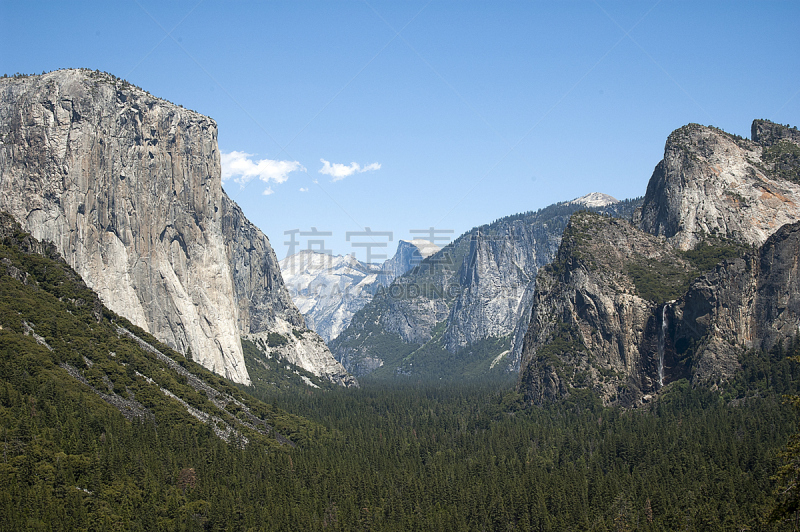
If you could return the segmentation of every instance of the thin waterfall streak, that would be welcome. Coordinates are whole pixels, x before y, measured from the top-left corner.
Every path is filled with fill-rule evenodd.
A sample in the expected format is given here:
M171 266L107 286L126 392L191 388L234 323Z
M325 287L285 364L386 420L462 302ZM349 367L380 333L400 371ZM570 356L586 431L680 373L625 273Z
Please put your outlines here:
M665 347L668 323L667 316L667 311L668 303L665 303L662 308L661 323L661 327L658 340L658 374L659 388L663 387L664 383L664 367Z

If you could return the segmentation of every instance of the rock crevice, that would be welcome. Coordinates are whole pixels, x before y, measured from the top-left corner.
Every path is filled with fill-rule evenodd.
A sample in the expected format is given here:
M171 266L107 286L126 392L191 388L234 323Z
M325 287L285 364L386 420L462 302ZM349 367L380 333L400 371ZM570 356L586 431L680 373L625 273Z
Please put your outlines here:
M238 383L249 383L239 334L267 331L278 319L304 328L303 321L284 288L276 260L265 236L252 225L222 190L216 123L210 118L165 101L108 74L74 69L16 79L0 79L0 209L10 212L36 239L53 242L68 264L99 294L105 305L185 355L190 350L193 360Z

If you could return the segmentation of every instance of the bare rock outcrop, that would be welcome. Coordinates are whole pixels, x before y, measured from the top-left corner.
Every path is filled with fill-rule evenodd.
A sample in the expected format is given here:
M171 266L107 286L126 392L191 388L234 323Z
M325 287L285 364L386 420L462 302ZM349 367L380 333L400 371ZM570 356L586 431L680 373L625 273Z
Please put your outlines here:
M565 232L556 261L541 270L537 278L530 323L525 339L519 386L531 402L538 403L566 396L572 389L591 388L607 403L632 404L646 393L658 390L662 384L659 380L659 340L660 322L656 317L665 300L679 293L694 267L675 249L661 238L645 233L626 221L584 212L573 215Z
M791 339L800 332L800 285L797 277L800 258L800 140L797 130L758 119L753 124L753 141L733 136L716 129L692 124L674 132L667 141L665 155L651 176L643 206L634 217L634 225L585 213L574 214L563 237L557 260L538 275L529 326L524 344L519 389L533 404L558 399L584 387L594 390L606 404L634 405L671 382L685 377L695 384L719 385L732 378L740 368L739 357L747 349L770 349L777 343Z
M557 247L557 240L538 234L536 226L518 222L503 225L489 235L478 230L471 238L469 251L458 272L460 290L451 307L444 336L445 347L452 353L488 337L502 337L510 335L524 311L530 304L533 282L543 261L552 256Z
M179 351L216 372L240 383L249 383L239 335L266 331L281 321L304 329L304 323L284 288L276 260L266 237L252 225L222 190L216 123L210 118L165 101L108 74L74 69L15 79L0 79L0 209L8 211L39 240L51 241L66 260L111 309Z
M772 349L777 343L789 341L800 332L800 222L784 226L770 237L759 249L746 253L741 257L721 263L711 272L695 280L685 295L676 302L671 311L674 318L667 330L670 348L667 352L667 366L679 369L680 362L690 357L695 361L681 376L691 377L694 381L718 384L730 379L739 368L738 356L743 349Z
M800 218L800 131L757 119L753 125L753 141L726 133L716 128L690 124L673 132L667 140L663 160L657 165L649 182L640 216L639 227L652 234L665 236L672 243L684 250L693 248L708 235L730 238L742 243L760 245L781 226Z

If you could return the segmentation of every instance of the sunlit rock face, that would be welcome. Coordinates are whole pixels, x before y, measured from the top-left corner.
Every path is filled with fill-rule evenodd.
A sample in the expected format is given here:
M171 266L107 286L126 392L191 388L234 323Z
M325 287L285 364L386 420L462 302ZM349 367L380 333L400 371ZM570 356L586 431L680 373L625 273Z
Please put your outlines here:
M265 332L281 321L303 329L305 324L285 291L276 260L266 237L246 220L236 205L222 191L216 123L212 119L155 97L108 74L84 70L62 70L39 76L0 80L0 209L8 211L38 239L52 241L67 261L99 295L108 307L213 371L241 383L248 383L239 334Z
M729 238L748 244L760 245L781 226L800 219L800 131L757 119L753 124L753 141L734 136L715 128L691 124L677 130L668 137L663 160L656 167L648 185L639 223L640 228L651 234L665 236L673 244L684 250L692 248L708 234Z
M800 258L800 131L759 119L752 125L752 141L731 135L714 128L691 124L673 132L666 143L665 154L650 179L642 208L635 213L633 224L583 213L572 216L555 262L537 276L530 321L524 342L519 389L533 404L556 400L582 388L594 390L605 403L635 405L670 382L686 377L694 384L721 385L740 371L739 358L745 349L769 349L796 336L800 328L800 288L797 277Z
M284 280L293 300L305 318L309 327L329 342L337 337L349 324L354 314L368 303L381 287L388 287L397 278L415 267L425 258L439 250L438 246L426 240L417 239L409 241L400 240L395 255L380 265L363 263L351 255L335 256L306 249L281 261L280 266Z

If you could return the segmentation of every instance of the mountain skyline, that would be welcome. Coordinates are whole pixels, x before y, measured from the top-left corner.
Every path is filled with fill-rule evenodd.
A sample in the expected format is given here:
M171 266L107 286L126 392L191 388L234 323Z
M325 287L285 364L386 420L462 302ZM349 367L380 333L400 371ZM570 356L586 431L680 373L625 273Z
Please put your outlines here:
M201 2L107 4L94 1L73 6L54 2L3 2L0 9L8 42L0 59L0 74L37 73L68 67L84 67L109 72L162 97L209 116L217 122L225 170L225 190L270 238L280 260L290 254L293 230L304 248L311 238L336 254L357 253L358 260L367 261L367 247L353 247L354 242L388 244L371 250L385 255L401 239L424 238L430 228L452 231L435 235L452 238L477 224L598 191L620 198L639 197L663 149L663 138L686 123L711 124L744 137L754 116L792 125L800 124L800 71L796 54L800 39L794 27L799 7L793 3L625 3L603 2L508 4L428 2L390 2L229 4L210 0ZM388 236L362 237L368 229Z

